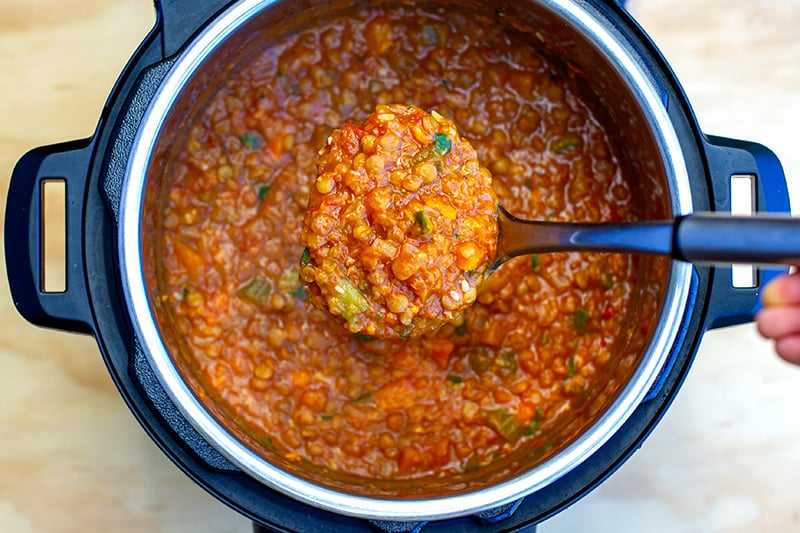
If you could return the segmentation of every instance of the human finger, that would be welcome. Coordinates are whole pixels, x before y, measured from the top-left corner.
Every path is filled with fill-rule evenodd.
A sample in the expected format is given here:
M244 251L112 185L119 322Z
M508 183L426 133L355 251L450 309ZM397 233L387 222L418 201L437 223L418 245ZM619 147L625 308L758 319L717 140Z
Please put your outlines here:
M774 279L764 287L761 296L763 305L768 307L773 306L792 305L796 304L800 305L800 272L796 272L789 274L784 274Z
M789 335L800 334L800 305L783 305L762 308L756 315L755 320L758 331L763 337L770 339L777 339Z
M775 352L783 359L788 362L796 365L800 365L800 333L779 338L775 342Z

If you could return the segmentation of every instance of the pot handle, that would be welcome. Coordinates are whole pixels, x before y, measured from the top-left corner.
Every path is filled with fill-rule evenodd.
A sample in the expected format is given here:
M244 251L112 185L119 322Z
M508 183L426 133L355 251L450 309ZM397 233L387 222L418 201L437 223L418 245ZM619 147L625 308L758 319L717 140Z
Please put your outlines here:
M732 212L734 180L750 185L752 212L782 214L790 213L788 189L781 164L773 152L757 143L720 137L707 136L704 144L709 166L714 207L716 211L728 213ZM711 329L750 322L760 307L760 292L769 281L778 275L786 272L788 268L766 268L752 267L752 281L752 286L735 286L733 268L713 268L706 327ZM751 268L740 266L736 268Z
M167 58L175 55L192 36L203 26L233 0L155 0L158 24L163 29L162 34L163 57Z
M94 146L90 139L37 148L24 155L18 162L13 170L8 192L5 219L5 261L12 299L19 313L32 324L90 334L92 321L86 286L81 247L83 242L83 203L90 159ZM65 223L66 263L65 269L66 283L62 292L46 292L43 285L44 251L43 187L50 180L64 182L66 207Z

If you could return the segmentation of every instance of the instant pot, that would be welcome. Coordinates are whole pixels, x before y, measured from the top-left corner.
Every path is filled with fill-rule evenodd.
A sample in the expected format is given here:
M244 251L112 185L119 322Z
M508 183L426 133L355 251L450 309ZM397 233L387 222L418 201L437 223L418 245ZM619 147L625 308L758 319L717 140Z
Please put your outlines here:
M321 487L285 473L245 447L191 394L158 333L144 279L142 216L147 216L148 176L159 163L160 150L216 69L246 47L255 31L277 35L299 17L307 20L355 2L250 0L159 0L157 23L131 58L114 87L92 138L37 148L24 155L14 169L7 200L5 228L6 265L14 303L21 314L34 325L93 334L122 397L152 439L177 466L218 499L254 521L257 528L286 531L376 530L391 531L510 531L532 527L580 499L616 470L642 443L670 405L688 371L703 334L707 330L751 321L758 307L759 289L782 269L755 269L751 286L734 286L731 268L672 263L658 323L640 363L617 399L587 432L536 467L510 481L465 494L417 499L363 497ZM597 0L531 0L523 2L467 2L488 13L502 12L520 21L540 25L550 44L591 81L614 126L634 140L627 156L630 170L651 176L647 190L675 216L701 211L731 212L731 178L744 178L751 187L754 212L789 213L788 191L780 164L769 150L755 143L703 135L677 80L655 46L617 2ZM50 179L66 182L67 283L64 292L45 292L42 283L42 188Z

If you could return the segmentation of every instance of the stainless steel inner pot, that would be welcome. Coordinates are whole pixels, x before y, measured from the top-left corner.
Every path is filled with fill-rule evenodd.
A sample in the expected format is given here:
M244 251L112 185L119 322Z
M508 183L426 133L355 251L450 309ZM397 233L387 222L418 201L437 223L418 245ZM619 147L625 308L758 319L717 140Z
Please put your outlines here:
M586 460L616 433L646 396L674 349L687 308L692 274L689 264L672 263L656 269L645 259L640 269L645 274L639 291L659 300L659 312L646 339L630 332L627 343L620 346L614 366L630 368L621 375L608 375L606 387L588 407L597 412L589 426L574 429L565 424L563 444L542 458L526 452L499 460L496 473L483 470L471 480L438 480L426 489L419 480L389 485L389 489L370 489L368 480L334 475L321 469L301 469L264 450L226 417L224 409L201 398L202 384L195 379L180 353L180 339L155 304L154 282L157 273L156 218L172 152L216 80L275 37L352 6L352 2L242 0L218 16L179 54L145 113L136 136L123 178L118 237L124 293L136 335L157 377L179 410L208 442L244 472L265 485L312 506L350 516L387 520L436 520L472 514L519 499L550 484ZM648 218L675 216L692 212L690 182L679 139L662 100L661 92L633 45L593 4L578 0L520 0L512 2L458 2L463 6L491 16L501 9L517 30L529 32L532 42L568 63L610 130L620 132L618 151L624 171L633 178L634 188ZM642 345L632 357L625 349Z

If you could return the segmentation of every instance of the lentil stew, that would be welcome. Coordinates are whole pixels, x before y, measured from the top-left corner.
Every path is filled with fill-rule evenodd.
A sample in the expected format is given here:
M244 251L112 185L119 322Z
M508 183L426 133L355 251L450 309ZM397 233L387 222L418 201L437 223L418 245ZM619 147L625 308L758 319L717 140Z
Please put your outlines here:
M504 263L477 291L475 303L435 333L405 340L382 340L346 329L333 315L312 305L299 275L303 260L302 221L315 180L317 155L336 126L365 119L377 105L408 102L453 120L493 176L494 192L507 210L516 216L564 221L626 221L642 217L618 159L619 150L574 79L575 73L539 49L540 38L514 28L499 12L490 18L453 7L376 7L351 11L276 38L220 77L188 122L186 137L175 143L165 175L163 206L156 220L157 317L176 355L189 370L198 395L214 405L272 461L295 467L328 483L341 482L354 492L398 495L453 491L503 478L547 456L581 431L626 381L653 329L662 292L658 283L640 283L641 273L666 272L667 261L616 254L552 254L515 258Z
M409 338L427 333L460 316L476 299L478 289L496 256L498 232L496 200L489 171L480 165L475 150L458 132L454 124L434 111L429 113L413 105L381 105L361 124L348 124L333 131L320 153L317 177L310 192L309 205L304 218L301 242L305 247L300 274L316 304L338 316L350 331L380 338Z

